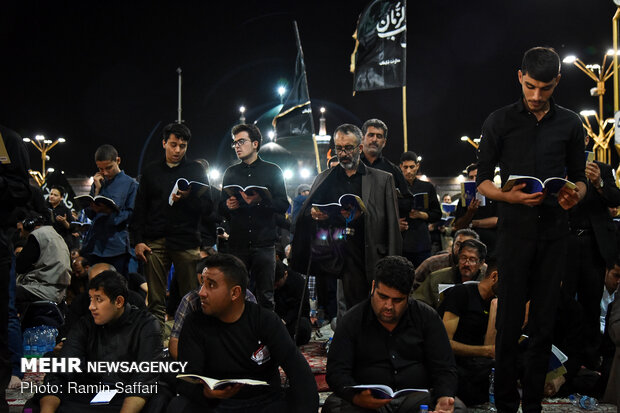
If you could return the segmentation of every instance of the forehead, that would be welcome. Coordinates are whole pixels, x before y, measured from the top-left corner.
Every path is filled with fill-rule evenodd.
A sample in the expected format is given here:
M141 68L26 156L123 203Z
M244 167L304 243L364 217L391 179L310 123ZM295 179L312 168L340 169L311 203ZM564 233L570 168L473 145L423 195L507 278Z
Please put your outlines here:
M469 171L468 174L469 176L474 175L478 174L477 173L477 169L473 169Z
M249 139L249 135L247 131L242 131L233 136L233 140L248 139Z
M105 160L101 161L96 161L96 163L97 167L103 169L116 165L116 161L108 160Z
M175 134L171 133L169 136L167 143L169 144L182 145L187 145L187 141L183 139L179 139Z
M100 287L96 290L94 289L90 289L89 292L89 296L94 297L108 298L108 297L105 293L102 287Z
M380 294L389 298L396 299L400 299L405 298L408 296L407 295L394 288L388 286L380 282L379 281L376 285L376 292Z
M384 135L385 132L384 131L382 128L378 128L373 126L370 126L367 128L366 135L372 134L377 135Z
M416 166L418 164L414 161L410 160L407 160L403 162L402 161L401 165L406 168L411 168Z
M350 145L355 145L357 144L357 140L354 134L350 133L346 134L342 132L337 132L334 138L334 141L336 145L343 145L341 146Z
M208 280L214 281L219 284L225 281L225 275L216 267L208 267L202 272L205 281Z
M59 190L54 188L50 192L51 195L55 195L60 196L60 192Z
M479 255L477 249L469 247L465 247L461 249L459 253L461 255L466 255L470 256L475 255L476 257Z
M611 274L616 277L620 277L620 266L616 265L608 272Z
M557 77L548 82L544 82L537 80L533 78L528 74L527 73L523 75L523 81L537 88L542 88L555 85L555 84Z
M461 234L459 234L455 239L454 241L457 242L461 243L469 239L473 239L473 237L469 235Z

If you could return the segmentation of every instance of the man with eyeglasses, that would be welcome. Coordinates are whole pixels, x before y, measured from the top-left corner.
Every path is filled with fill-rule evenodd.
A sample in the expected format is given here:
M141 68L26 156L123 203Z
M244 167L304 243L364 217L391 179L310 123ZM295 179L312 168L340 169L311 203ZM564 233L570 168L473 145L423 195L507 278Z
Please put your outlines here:
M274 283L276 263L275 255L276 229L276 214L284 214L289 207L283 174L280 168L275 164L262 160L258 154L262 141L260 130L255 125L239 124L232 128L232 147L241 162L228 168L223 177L223 187L230 185L238 185L244 188L251 185L266 187L269 192L269 197L262 198L258 191L240 191L238 195L225 197L224 192L220 204L220 212L230 223L229 252L242 260L246 264L255 287L255 293L259 306L274 310Z
M397 198L392 175L383 171L367 167L360 160L362 132L356 125L344 124L335 129L334 135L335 151L340 164L319 174L312 185L311 191L298 216L292 244L291 265L295 271L306 273L311 262L310 273L325 277L330 276L340 279L339 288L340 304L339 313L366 299L370 291L375 263L381 258L388 255L400 255L402 247L402 238L399 232ZM351 209L343 208L339 216L329 216L311 205L337 202L342 195L348 193L357 195L362 199L367 211L363 212L357 208ZM324 250L322 256L318 256L316 247L311 254L312 245L317 246L317 235L328 232L333 253L330 257Z
M486 246L481 242L475 239L469 239L462 243L458 251L458 264L450 268L441 269L430 274L430 275L413 294L413 298L422 301L436 309L437 309L443 300L443 296L440 291L440 284L447 285L461 284L470 281L479 281L485 276L481 270L487 254Z

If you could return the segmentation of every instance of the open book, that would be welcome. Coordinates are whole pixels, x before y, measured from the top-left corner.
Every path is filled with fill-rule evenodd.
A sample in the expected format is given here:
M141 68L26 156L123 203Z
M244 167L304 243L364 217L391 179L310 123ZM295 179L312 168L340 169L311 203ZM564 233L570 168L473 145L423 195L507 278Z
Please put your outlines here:
M451 213L455 212L456 208L457 208L458 200L455 201L451 203L441 203L441 208L443 212L447 213Z
M557 177L552 177L548 178L544 181L532 176L510 175L507 181L502 188L503 193L509 191L515 186L526 182L526 186L521 190L524 192L530 194L538 193L547 190L547 194L556 195L562 188L566 187L570 189L576 188L575 184L563 178Z
M264 186L254 185L249 185L245 187L238 185L227 185L222 188L224 192L226 192L229 197L233 196L237 197L240 201L244 201L241 197L240 193L243 192L251 196L256 193L260 196L262 200L271 200L272 198L271 194L268 188Z
M191 193L199 197L209 188L209 185L201 182L195 181L189 181L184 178L179 178L176 182L169 196L169 204L171 207L174 203L172 196L179 191L184 191L191 190Z
M453 216L450 216L446 217L442 217L439 222L435 223L437 227L441 227L450 226L454 220L456 218Z
M232 385L236 384L253 385L270 385L267 382L258 380L248 379L224 379L220 380L203 376L191 374L180 374L175 377L193 384L206 384L212 389L217 389L226 387Z
M438 283L438 294L442 294L443 293L447 290L453 287L458 284L444 284L440 283L439 285ZM478 284L481 282L474 280L469 280L471 281L466 281L462 283L463 285L472 284Z
M364 385L347 386L350 388L357 389L361 391L366 389L370 389L371 393L374 398L381 399L390 399L398 397L407 394L417 392L427 393L430 392L426 389L416 389L412 388L406 389L402 389L397 391L393 391L390 387L386 385L374 384Z
M429 209L429 195L426 191L422 193L417 193L413 195L412 209L415 210Z
M74 198L74 202L78 209L84 209L94 204L106 206L110 209L118 212L119 208L114 201L110 198L100 195L93 197L89 195L81 195Z
M486 198L481 194L477 190L476 181L467 181L461 183L461 205L467 208L473 199L477 199L481 202L479 206L486 206Z
M114 389L110 389L108 390L103 390L99 392L91 399L90 404L93 405L102 405L109 404L109 403L112 399L118 392L119 391Z
M337 216L341 215L341 210L346 210L350 209L354 207L363 212L367 212L365 205L363 201L358 195L350 194L344 194L335 202L324 204L319 204L313 203L311 206L318 209L322 212L330 216L330 217Z

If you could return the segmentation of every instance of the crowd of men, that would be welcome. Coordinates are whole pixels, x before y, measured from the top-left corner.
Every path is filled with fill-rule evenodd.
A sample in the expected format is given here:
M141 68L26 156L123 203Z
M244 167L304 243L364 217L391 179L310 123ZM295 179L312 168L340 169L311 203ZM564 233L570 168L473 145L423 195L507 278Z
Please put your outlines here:
M419 178L420 158L413 152L402 153L397 166L381 155L388 138L388 125L374 118L361 125L341 124L333 134L332 158L310 186L301 184L291 203L281 169L260 157L262 136L256 125L240 124L232 129L232 147L240 161L226 169L221 188L209 185L207 161L191 161L187 155L192 133L186 125L173 122L162 130L163 156L143 169L138 182L121 171L121 158L114 147L105 143L93 153L97 169L83 215L90 220L77 249L72 213L62 201L66 189L52 186L46 204L39 189L28 185L28 160L18 135L2 126L0 193L1 327L0 387L19 386L23 319L48 321L50 306L63 314L54 356L91 361L178 361L186 363L186 373L218 379L253 379L264 385L233 384L217 388L153 372L56 372L45 375L46 388L65 389L38 393L26 406L45 413L102 410L90 402L99 391L68 393L71 382L93 386L120 382L125 390L110 400L105 411L166 412L318 411L317 384L298 346L309 342L312 330L309 299L315 296L323 316L335 330L327 361L327 382L332 392L322 408L324 412L410 412L426 404L432 411L451 412L489 401L489 380L494 378L494 402L499 412L540 412L543 396L581 392L619 403L620 305L614 305L620 280L620 264L614 208L620 207L620 194L610 165L584 161L586 140L578 116L555 103L551 96L561 77L559 56L551 48L532 48L525 53L518 76L523 96L515 103L493 112L483 124L477 162L465 170L481 195L470 201L461 198L453 213L450 193L439 198L434 185ZM566 178L571 182L554 195L545 192L527 193L521 183L505 191L493 181L498 164L503 185L511 175ZM560 370L549 371L552 343L569 357ZM355 386L380 384L395 390L416 389L387 399L372 389ZM280 366L287 377L283 387Z

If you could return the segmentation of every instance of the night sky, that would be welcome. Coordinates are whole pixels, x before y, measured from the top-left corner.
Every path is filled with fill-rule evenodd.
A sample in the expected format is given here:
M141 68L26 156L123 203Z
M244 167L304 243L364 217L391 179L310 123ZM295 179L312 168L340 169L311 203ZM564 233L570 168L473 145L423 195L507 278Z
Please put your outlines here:
M395 162L402 151L401 89L367 92L352 96L352 75L348 72L357 18L367 1L229 1L125 2L87 0L79 2L18 1L4 2L0 16L0 44L3 56L0 73L0 122L28 138L40 133L51 139L63 136L68 142L52 150L49 164L71 176L94 174L94 150L103 143L111 143L119 150L125 172L135 177L140 153L151 131L161 124L147 149L145 163L162 156L160 129L177 118L177 66L183 69L183 118L194 134L187 153L190 158L205 158L221 170L235 157L230 144L230 127L238 121L240 104L247 108L246 117L252 121L280 102L275 89L280 82L292 82L296 52L292 21L298 20L317 132L319 107L326 106L328 133L343 122L359 124L372 116L384 120L390 128L385 155ZM423 172L430 176L454 176L476 157L472 146L458 140L462 135L479 136L481 124L490 112L519 98L517 74L523 52L532 46L553 46L562 57L573 53L587 63L601 63L605 51L613 45L611 19L616 9L611 0L546 0L408 1L407 71L409 147L424 157ZM557 103L576 111L597 106L589 91L595 84L574 66L564 65L562 79L555 95ZM607 83L606 116L612 116L612 80ZM41 169L37 150L29 146L33 168Z

